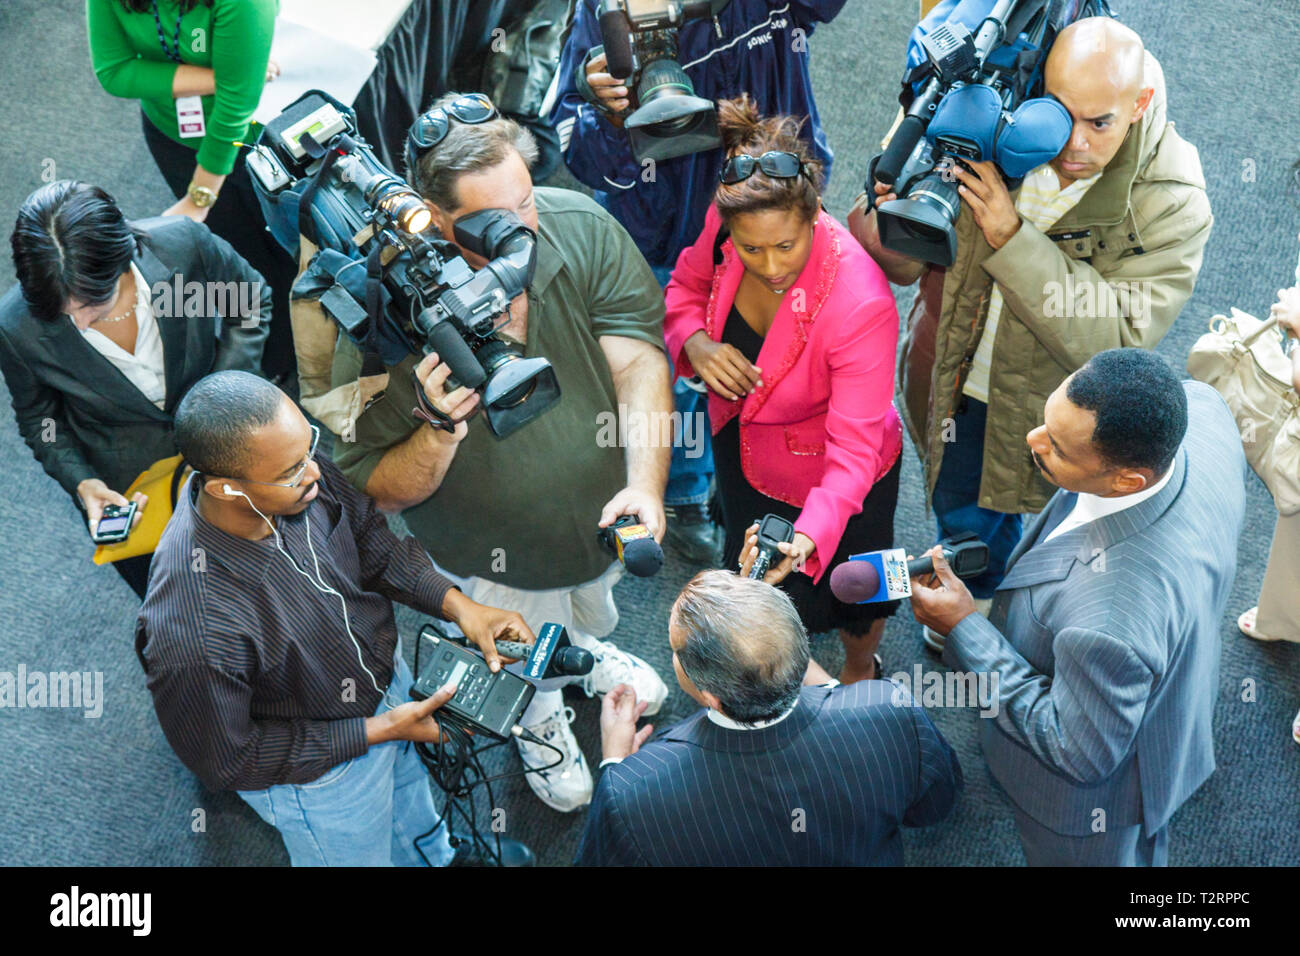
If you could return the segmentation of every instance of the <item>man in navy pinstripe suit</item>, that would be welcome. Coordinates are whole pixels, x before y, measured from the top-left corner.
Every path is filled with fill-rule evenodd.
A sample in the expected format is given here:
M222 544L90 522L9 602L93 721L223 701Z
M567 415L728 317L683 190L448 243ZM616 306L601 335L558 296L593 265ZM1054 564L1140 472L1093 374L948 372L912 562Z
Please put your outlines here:
M1165 865L1168 854L1168 822L1175 811L1213 773L1212 712L1218 689L1221 615L1235 574L1237 541L1244 518L1246 465L1234 419L1217 393L1199 382L1183 383L1155 353L1130 347L1099 353L1048 398L1044 423L1026 437L1036 464L1060 489L1030 526L1013 554L988 619L977 613L965 587L938 558L932 587L914 586L913 610L919 621L948 636L943 660L956 669L997 673L1000 699L995 717L981 723L981 745L991 771L1011 799L1027 861L1032 865Z
M802 685L806 674L829 679L810 659L806 634L789 597L767 584L718 570L703 572L689 582L673 607L668 630L678 682L704 709L645 744L651 729L634 727L643 707L624 685L608 694L602 710L603 773L593 800L576 862L586 865L692 865L745 866L902 864L901 826L925 826L947 816L963 783L957 758L925 713L901 687L884 681L865 681L848 686Z

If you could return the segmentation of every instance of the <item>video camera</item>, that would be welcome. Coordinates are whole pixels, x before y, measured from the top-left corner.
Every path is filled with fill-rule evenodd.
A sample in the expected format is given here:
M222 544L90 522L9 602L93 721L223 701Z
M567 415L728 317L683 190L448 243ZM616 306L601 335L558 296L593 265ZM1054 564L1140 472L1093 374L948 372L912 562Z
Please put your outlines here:
M1030 90L1041 81L1041 67L1047 48L1061 27L1077 14L1078 4L1032 0L998 0L974 33L955 15L919 35L925 61L909 73L901 100L907 112L884 152L872 160L865 186L868 202L874 203L873 180L890 185L898 198L877 206L877 224L882 246L896 252L942 266L952 265L956 251L955 223L962 210L953 165L993 160L1015 189L1026 174L1055 157L1068 141L1074 121L1064 106L1052 96L1028 97ZM913 97L917 79L925 83Z
M712 101L695 96L693 85L678 60L678 31L685 21L700 18L715 18L730 0L600 0L597 13L609 75L627 80L635 108L623 121L637 162L665 160L722 146L715 105Z
M536 235L512 213L501 209L480 210L457 219L454 225L455 244L432 231L432 213L416 190L381 164L357 131L350 112L319 92L313 90L267 124L247 164L266 196L296 196L297 229L319 245L324 263L332 262L336 281L320 301L323 308L364 352L368 363L376 362L383 342L399 341L408 352L434 352L451 368L447 391L462 385L480 392L490 431L503 438L539 416L560 398L560 389L552 366L544 357L524 358L522 347L501 337L498 330L509 321L510 302L530 285L536 265ZM417 413L437 427L451 431L456 425L425 400L422 386L416 381ZM344 272L364 260L365 283L344 282ZM456 244L488 260L482 270L471 269Z

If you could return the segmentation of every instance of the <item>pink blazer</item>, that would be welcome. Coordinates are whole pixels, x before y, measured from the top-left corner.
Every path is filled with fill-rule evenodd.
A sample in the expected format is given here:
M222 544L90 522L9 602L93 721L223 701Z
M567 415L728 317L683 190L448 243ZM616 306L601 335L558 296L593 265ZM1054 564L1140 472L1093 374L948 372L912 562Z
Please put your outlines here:
M818 582L838 547L848 519L858 512L870 488L891 468L902 450L901 423L892 402L899 320L893 297L883 272L845 228L823 211L816 222L810 260L784 298L758 356L763 385L741 401L729 401L710 391L708 407L713 434L739 413L742 469L748 482L761 493L802 509L794 528L812 539L817 547L803 571ZM666 292L665 336L678 376L695 375L683 350L684 342L698 330L719 342L745 269L729 237L721 245L722 262L714 267L714 247L722 221L711 205L699 240L681 253Z

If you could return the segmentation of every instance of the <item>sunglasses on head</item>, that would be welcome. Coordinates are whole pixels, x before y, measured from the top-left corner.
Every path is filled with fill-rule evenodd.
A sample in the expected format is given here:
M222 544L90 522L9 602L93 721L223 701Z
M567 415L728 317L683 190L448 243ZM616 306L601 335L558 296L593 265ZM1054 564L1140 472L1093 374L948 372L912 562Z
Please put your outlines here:
M424 155L444 140L448 134L452 119L470 125L485 123L498 117L498 111L488 97L480 92L460 96L443 106L436 107L419 116L408 133L406 145L406 158L409 167L413 168Z
M742 182L759 170L771 178L792 179L802 175L811 182L806 166L795 153L783 151L769 151L757 157L749 154L737 154L727 159L720 172L720 182L728 185Z

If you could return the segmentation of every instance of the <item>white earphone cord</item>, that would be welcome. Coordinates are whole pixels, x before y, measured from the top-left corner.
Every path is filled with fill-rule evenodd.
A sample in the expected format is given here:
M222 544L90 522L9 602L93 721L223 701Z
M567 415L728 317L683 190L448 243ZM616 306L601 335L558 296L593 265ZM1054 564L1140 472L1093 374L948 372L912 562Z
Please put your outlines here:
M299 574L306 578L319 592L333 594L339 598L342 606L345 629L356 650L358 662L369 678L376 691L383 694L384 690L380 688L373 674L365 664L359 643L351 631L345 599L341 593L324 582L311 540L310 519L305 519L307 541L317 576L316 580L299 567L292 557L282 545L282 540L273 522L256 507L248 496L225 485L224 492L245 498L249 505L270 527L274 536L277 548Z

